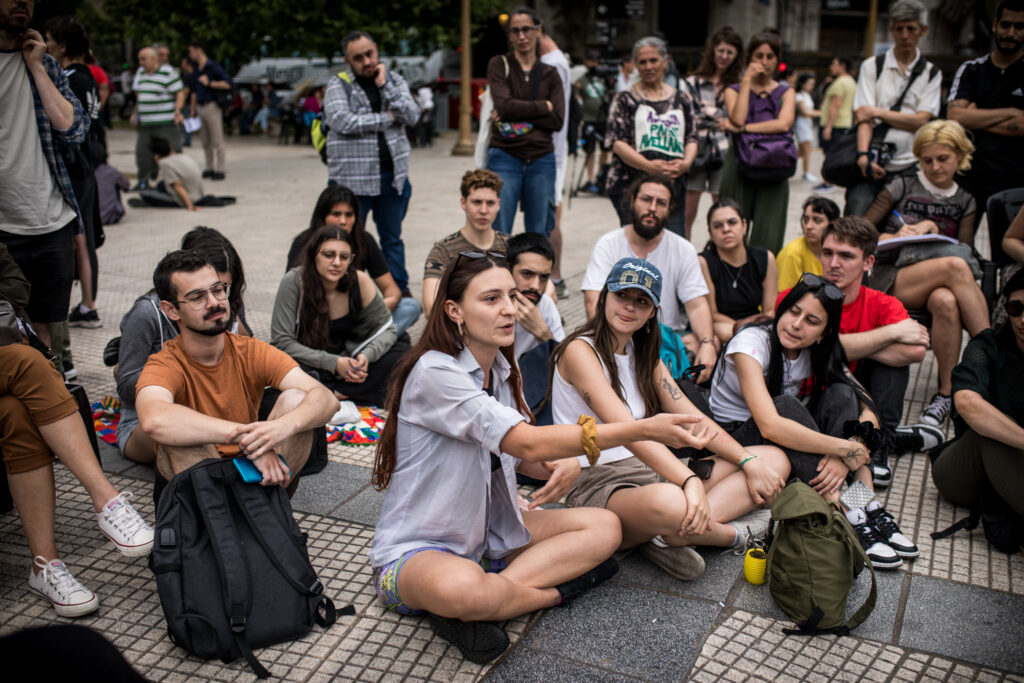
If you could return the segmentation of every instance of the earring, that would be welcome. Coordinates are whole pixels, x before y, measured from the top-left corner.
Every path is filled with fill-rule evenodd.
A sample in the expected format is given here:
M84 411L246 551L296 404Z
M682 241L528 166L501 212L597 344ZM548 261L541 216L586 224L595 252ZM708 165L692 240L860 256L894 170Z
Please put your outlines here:
M463 328L463 324L461 320L457 321L456 322L460 338L465 336Z

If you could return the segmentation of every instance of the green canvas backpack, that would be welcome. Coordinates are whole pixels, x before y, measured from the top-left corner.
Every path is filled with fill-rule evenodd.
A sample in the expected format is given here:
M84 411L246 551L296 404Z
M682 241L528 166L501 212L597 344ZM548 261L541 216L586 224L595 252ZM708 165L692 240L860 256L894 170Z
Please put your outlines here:
M768 588L776 603L797 625L798 629L783 629L786 634L802 634L833 633L844 635L864 621L876 605L876 588L874 570L853 529L842 512L832 507L812 488L801 482L793 482L786 487L772 505L772 517L776 524L767 559ZM847 598L854 580L865 565L871 572L871 587L869 597L850 619L846 620Z

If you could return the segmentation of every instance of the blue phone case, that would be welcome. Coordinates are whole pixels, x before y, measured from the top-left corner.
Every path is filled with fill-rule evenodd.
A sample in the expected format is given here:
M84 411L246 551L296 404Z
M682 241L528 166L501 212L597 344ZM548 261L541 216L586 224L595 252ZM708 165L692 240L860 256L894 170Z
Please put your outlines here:
M252 461L245 457L234 458L235 466L245 483L260 483L263 478L263 474L256 467ZM288 469L290 476L294 475L282 456L279 453L278 456Z

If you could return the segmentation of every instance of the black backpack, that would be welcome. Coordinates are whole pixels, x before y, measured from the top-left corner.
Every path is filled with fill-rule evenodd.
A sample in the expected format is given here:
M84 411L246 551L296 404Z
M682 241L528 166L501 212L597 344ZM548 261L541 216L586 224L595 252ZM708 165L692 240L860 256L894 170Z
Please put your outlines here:
M175 476L162 493L157 508L154 546L150 561L171 641L199 657L227 662L243 656L259 679L271 675L256 658L251 649L302 637L311 630L314 622L326 629L335 622L338 614L355 614L351 606L336 611L308 559L305 537L294 520L285 488L244 483L231 459L208 459Z
M997 493L990 481L986 478L978 495L978 499L970 511L969 516L940 531L932 532L931 537L935 540L943 539L962 529L973 530L981 523L987 541L1000 552L1013 554L1024 551L1024 520Z

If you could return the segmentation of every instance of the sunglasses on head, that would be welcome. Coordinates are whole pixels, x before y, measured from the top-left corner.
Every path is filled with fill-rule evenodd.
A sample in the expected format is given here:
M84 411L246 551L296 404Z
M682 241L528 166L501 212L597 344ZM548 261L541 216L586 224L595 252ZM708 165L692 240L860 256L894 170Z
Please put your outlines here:
M507 256L502 252L489 250L487 251L467 251L459 252L458 257L461 258L475 259L490 258L496 261L500 261L503 265Z
M1018 317L1024 314L1024 301L1018 300L1008 300L1005 305L1005 310L1010 317Z
M844 299L842 291L832 283L815 274L805 272L801 277L800 282L804 283L810 289L816 291L821 290L827 299L834 301L840 301Z

